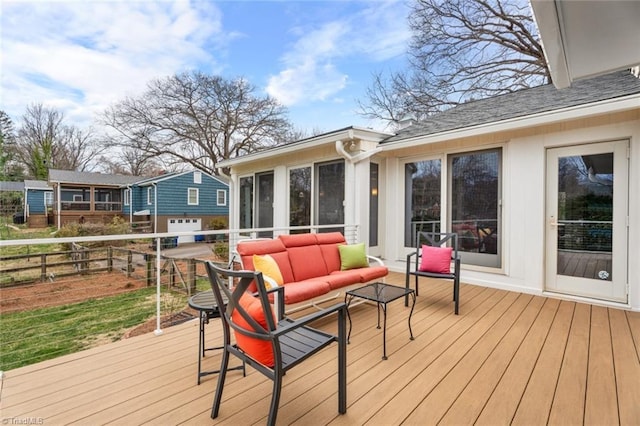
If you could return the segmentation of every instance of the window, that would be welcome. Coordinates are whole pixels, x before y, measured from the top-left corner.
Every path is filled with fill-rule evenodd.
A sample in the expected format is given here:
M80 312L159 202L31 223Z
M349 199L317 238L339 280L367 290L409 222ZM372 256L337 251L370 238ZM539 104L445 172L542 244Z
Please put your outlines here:
M125 206L129 206L130 205L131 191L130 189L125 189L124 192L124 204Z
M311 184L311 167L303 167L289 170L289 226L307 226L311 225L311 205L312 201ZM308 232L305 230L297 230L291 232Z
M147 189L147 204L150 205L153 203L153 187L151 186L150 185Z
M378 246L378 202L379 180L379 165L375 163L370 163L369 190L369 246Z
M220 206L226 206L227 204L227 191L222 189L218 189L217 192L217 205Z
M259 228L268 228L273 227L274 221L273 205L274 189L274 175L273 171L256 174L256 186L257 210L256 215L257 221L256 226ZM258 232L258 236L262 238L271 238L273 234L271 231Z
M345 170L344 161L340 161L316 164L315 169L317 186L316 195L316 224L320 225L331 224L340 224L344 223L344 194ZM341 227L331 230L342 231ZM328 229L323 232L330 232Z
M201 184L202 180L202 173L199 171L194 171L193 178L193 183L196 184Z
M198 205L199 203L199 189L197 188L188 188L188 205Z
M240 223L239 225L241 229L248 229L253 228L253 176L240 178L239 193L239 215Z
M73 201L76 202L82 202L83 200L83 195L75 194L73 196Z
M440 232L441 210L441 159L421 161L405 164L405 200L404 241L406 247L414 247L416 234L420 231Z
M44 192L44 201L45 207L48 207L53 205L53 192L51 191L46 191L48 192Z
M459 154L449 156L450 229L458 234L459 246L462 262L475 265L501 268L501 210L500 206L501 198L501 149Z

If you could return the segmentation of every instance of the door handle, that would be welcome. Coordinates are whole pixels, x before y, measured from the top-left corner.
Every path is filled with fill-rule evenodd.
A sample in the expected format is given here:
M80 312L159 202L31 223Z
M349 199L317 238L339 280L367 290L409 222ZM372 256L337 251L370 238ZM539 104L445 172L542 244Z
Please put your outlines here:
M549 225L552 226L558 227L565 226L565 224L559 223L558 223L556 218L553 216L550 217Z

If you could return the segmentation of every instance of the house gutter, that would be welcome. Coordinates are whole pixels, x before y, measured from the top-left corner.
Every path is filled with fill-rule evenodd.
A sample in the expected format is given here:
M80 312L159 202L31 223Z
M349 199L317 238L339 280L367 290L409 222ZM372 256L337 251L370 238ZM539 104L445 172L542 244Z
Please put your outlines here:
M133 196L131 188L131 184L127 184L126 187L129 191L129 218L130 226L132 226L133 220Z
M157 234L157 225L158 221L157 214L157 183L155 182L150 183L153 185L154 189L154 228L153 232Z
M56 187L57 197L56 195L57 205L57 229L60 230L61 228L61 184L62 183L58 182Z
M338 154L352 164L356 164L363 160L369 158L379 152L383 149L380 147L376 147L375 149L367 151L363 151L357 154L353 155L345 149L345 142L342 140L337 140L335 143L335 147ZM350 130L346 143L350 143L354 142L353 132Z
M588 106L582 105L509 119L502 121L482 124L470 127L465 127L428 135L420 135L405 139L380 144L382 151L387 151L415 147L416 142L431 144L469 137L533 127L561 122L574 119L627 111L640 108L640 94L636 93L625 97L609 99L589 104Z

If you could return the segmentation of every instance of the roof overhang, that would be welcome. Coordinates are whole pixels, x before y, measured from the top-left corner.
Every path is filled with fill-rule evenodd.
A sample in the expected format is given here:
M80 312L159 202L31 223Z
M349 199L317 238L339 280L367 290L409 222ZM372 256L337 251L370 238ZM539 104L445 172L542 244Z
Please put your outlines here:
M551 111L505 120L494 122L426 135L419 136L382 144L382 151L391 151L399 149L413 147L418 143L422 145L446 142L451 140L503 132L513 131L571 120L640 109L640 93L613 99Z
M265 160L274 157L294 153L314 147L319 147L325 145L334 145L336 141L340 140L344 141L353 140L368 141L378 143L393 134L355 127L346 128L319 135L284 145L279 146L262 151L227 160L222 161L217 164L217 168L230 167L253 162Z
M633 67L640 64L640 1L618 0L598 0L594 1L566 0L530 0L535 19L537 23L546 58L554 85L558 88L568 88L574 80L595 76Z

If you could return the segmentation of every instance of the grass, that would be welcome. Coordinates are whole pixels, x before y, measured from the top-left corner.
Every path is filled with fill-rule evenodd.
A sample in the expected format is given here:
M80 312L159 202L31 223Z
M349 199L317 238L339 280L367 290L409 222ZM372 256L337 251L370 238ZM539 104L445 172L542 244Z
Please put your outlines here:
M115 296L89 300L78 303L23 312L0 315L0 340L2 347L0 354L0 372L39 362L82 350L104 343L120 340L127 330L144 322L156 315L155 288L147 288ZM183 309L186 305L186 296L167 291L162 298L162 311L165 313Z
M45 238L52 238L56 228L52 227L46 228L27 228L26 225L0 225L0 234L2 240L30 239ZM4 256L45 253L58 251L62 250L60 244L30 244L23 246L17 246L3 247L0 254Z

